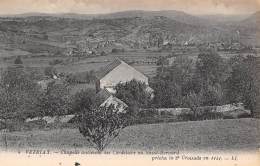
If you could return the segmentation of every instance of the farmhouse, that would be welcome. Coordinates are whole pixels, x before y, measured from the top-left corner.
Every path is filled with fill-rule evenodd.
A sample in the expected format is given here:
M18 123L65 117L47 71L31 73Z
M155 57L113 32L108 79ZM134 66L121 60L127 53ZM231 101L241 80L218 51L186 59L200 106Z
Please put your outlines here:
M151 88L149 88L148 77L138 71L134 68L123 61L119 59L114 60L114 61L104 68L103 67L97 75L96 89L98 93L101 89L105 89L111 93L114 94L115 92L115 86L119 83L125 83L135 79L136 80L145 83L147 86L147 90L148 88L150 92L151 90Z

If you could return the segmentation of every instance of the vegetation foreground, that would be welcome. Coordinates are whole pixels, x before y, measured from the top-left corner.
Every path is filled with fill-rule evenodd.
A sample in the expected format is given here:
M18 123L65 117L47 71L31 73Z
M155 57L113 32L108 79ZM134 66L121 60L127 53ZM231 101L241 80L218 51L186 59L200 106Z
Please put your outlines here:
M147 125L138 125L125 128L115 140L113 140L106 150L133 150L156 151L160 150L169 151L175 150L186 151L247 151L256 150L260 143L260 135L259 131L260 121L259 119L233 119L231 120L222 120L200 121L188 122L170 123L166 123ZM78 129L64 128L66 129L44 130L38 130L23 132L17 132L1 133L1 149L7 148L7 150L38 149L44 149L48 150L53 149L61 151L64 150L84 150L96 151L80 133ZM9 140L6 142L3 140Z

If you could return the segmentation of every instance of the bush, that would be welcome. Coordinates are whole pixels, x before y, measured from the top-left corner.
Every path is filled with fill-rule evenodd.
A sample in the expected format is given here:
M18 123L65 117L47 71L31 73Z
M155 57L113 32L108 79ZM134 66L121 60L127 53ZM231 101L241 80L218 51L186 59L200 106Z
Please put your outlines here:
M245 112L240 114L236 117L239 118L250 118L251 116L251 115Z
M126 120L122 117L124 117L123 114L120 114L118 109L112 105L108 107L100 107L96 109L92 109L84 110L84 111L81 116L81 121L79 126L79 130L82 135L87 138L87 142L88 140L94 147L96 149L100 152L104 150L109 144L112 140L118 136L121 130L125 127L126 127Z
M17 57L14 62L14 64L23 64L21 57L22 56L17 56Z
M236 119L230 114L226 114L228 115L224 115L223 118L224 119Z
M115 48L114 48L110 51L113 53L120 53L126 51L122 48L123 49Z
M214 112L210 111L209 112L205 112L196 120L212 120L219 119L223 119L223 113L218 112Z
M193 113L189 112L191 113L183 113L177 116L178 121L190 121L194 120L194 116Z
M100 54L100 56L107 56L107 53L104 51L103 50Z

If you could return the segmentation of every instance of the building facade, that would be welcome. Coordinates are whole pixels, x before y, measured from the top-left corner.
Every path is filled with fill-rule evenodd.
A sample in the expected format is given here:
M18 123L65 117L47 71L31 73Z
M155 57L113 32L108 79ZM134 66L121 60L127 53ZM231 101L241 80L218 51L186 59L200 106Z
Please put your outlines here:
M148 86L147 87L149 86L148 79L149 78L131 66L121 60L117 59L114 61L106 67L102 69L100 73L98 73L98 78L96 83L96 87L97 91L104 89L108 90L110 93L114 94L115 92L115 86L120 83L124 83L128 82L132 80L136 80L144 83Z

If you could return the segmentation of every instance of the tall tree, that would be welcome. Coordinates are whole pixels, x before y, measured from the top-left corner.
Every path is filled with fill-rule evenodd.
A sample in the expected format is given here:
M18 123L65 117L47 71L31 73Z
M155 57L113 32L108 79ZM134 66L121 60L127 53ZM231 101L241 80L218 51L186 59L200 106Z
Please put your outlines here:
M72 96L72 106L71 113L78 114L82 113L82 111L85 111L97 108L101 103L100 102L96 102L96 91L93 89L87 89L83 91L81 91Z
M178 107L182 105L182 100L183 96L187 95L194 87L192 81L193 83L194 65L193 60L187 57L183 57L179 56L181 57L176 57L176 58L172 65L167 67L163 67L163 66L157 70L157 74L152 84L152 88L155 90L155 94L154 103L157 107Z
M201 93L203 93L205 97L203 103L203 105L218 105L223 103L223 87L225 80L227 76L226 64L225 62L218 53L213 50L206 50L199 54L198 57L196 65L196 73L195 75L199 78L197 78L201 85L200 88Z
M70 109L70 102L69 89L67 85L62 83L56 83L55 81L48 84L47 89L46 91L42 91L40 95L38 95L37 99L36 108L38 112L37 111L37 116L48 116L63 115L68 113Z
M20 67L10 67L5 70L2 75L0 82L0 92L1 90L0 97L0 114L2 119L16 119L14 118L22 119L26 118L27 113L31 111L35 102L35 96L36 96L38 92L38 88L37 83L33 80L32 80L30 76L31 75L26 72L25 72L23 67L19 66Z
M123 101L129 106L136 106L140 108L141 107L145 107L148 105L150 98L149 93L147 93L146 89L146 85L143 83L135 80L131 80L130 82L123 83L119 83L116 87L116 92L115 96Z
M256 99L259 94L259 89L257 86L257 74L256 61L256 57L250 56L246 56L248 57L240 57L235 59L235 58L231 59L232 71L230 76L227 80L227 95L226 93L227 98L230 103L235 103L240 102L244 103L246 108L250 109L252 114L253 115L256 108Z
M197 120L198 112L198 107L201 106L201 102L202 102L201 98L201 94L197 94L193 92L191 92L185 96L184 101L185 107L191 108L190 109L193 114L192 120L193 118L193 120Z

